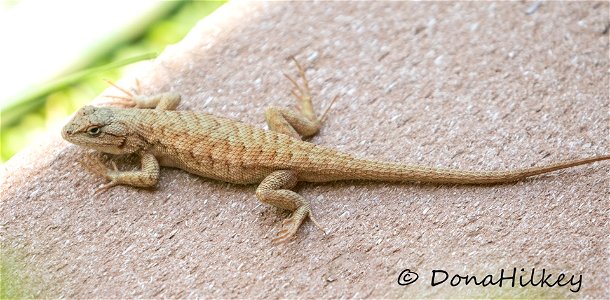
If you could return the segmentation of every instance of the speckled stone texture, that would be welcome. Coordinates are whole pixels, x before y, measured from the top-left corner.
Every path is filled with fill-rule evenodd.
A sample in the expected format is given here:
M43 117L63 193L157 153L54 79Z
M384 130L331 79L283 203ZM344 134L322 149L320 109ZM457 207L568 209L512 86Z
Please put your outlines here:
M157 190L117 187L96 197L93 192L104 180L85 171L77 161L86 151L62 141L58 133L19 154L3 167L0 189L0 239L3 255L34 297L179 297L270 298L366 297L383 298L448 297L570 297L609 298L608 237L609 162L603 162L562 171L513 184L483 187L343 182L323 185L301 184L297 190L311 201L315 214L330 234L324 236L308 221L292 243L273 247L270 242L287 213L258 203L252 186L238 186L196 177L180 170L163 169ZM336 94L341 95L319 135L310 141L366 157L441 167L493 170L541 165L561 160L609 153L608 74L608 42L609 6L607 2L545 3L534 9L531 3L230 3L196 26L182 42L169 48L155 61L141 64L120 84L130 87L138 77L146 94L172 89L184 95L179 109L207 111L263 127L266 106L294 106L289 83L281 73L296 74L289 57L294 56L306 66L318 111L322 111ZM500 277L500 269L513 270L527 282L533 267L555 281L560 273L583 278L577 294L567 286L490 287L442 284L431 287L432 270L441 269L453 274ZM419 273L419 280L408 286L397 285L398 275L406 268ZM118 94L112 87L105 93Z

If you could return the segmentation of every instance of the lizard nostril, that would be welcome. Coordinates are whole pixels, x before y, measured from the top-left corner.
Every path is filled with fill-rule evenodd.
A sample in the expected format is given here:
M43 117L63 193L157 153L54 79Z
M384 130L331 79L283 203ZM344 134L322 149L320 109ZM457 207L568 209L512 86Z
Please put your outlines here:
M70 135L72 134L72 130L64 129L61 133L64 138L65 138Z

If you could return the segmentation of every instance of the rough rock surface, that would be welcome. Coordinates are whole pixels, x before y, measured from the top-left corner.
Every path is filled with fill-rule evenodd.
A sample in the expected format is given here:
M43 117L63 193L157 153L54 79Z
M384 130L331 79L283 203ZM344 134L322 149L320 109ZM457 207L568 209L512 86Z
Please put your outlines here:
M0 188L0 239L4 261L10 261L16 278L26 283L27 294L39 297L275 297L576 297L609 298L608 237L608 175L610 164L606 162L566 170L513 184L479 187L345 182L321 185L301 184L298 191L312 201L314 212L330 234L324 236L308 221L292 243L273 247L271 240L287 213L262 205L255 199L253 186L237 186L197 177L179 170L163 169L159 186L153 191L120 186L95 197L92 191L104 181L84 170L77 161L86 151L66 143L56 134L22 152L4 166ZM207 111L263 127L265 107L295 105L282 73L296 73L288 57L295 56L307 67L318 110L322 111L336 93L340 96L321 132L312 141L366 157L442 167L489 170L531 166L610 152L608 102L608 2L544 3L537 8L531 3L230 3L194 28L187 38L168 49L155 61L143 64L121 83L130 87L138 77L146 94L172 89L184 95L180 109ZM533 269L553 274L550 283L561 273L583 277L579 292L572 293L576 286L551 287L489 287L442 284L431 287L432 270L441 269L453 274L499 277L501 268L511 273L514 267L526 282ZM398 275L406 268L419 273L419 280L408 286L397 285Z

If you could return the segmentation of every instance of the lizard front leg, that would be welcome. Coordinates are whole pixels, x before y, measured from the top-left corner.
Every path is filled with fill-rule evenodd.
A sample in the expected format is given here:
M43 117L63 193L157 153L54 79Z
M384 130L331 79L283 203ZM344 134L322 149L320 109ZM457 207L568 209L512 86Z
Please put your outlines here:
M283 228L278 232L278 236L271 242L276 243L285 242L295 234L302 223L307 216L314 222L314 224L324 232L324 230L313 217L311 210L310 202L294 191L288 190L295 186L298 179L297 175L294 171L284 170L280 170L272 173L265 178L258 187L256 191L257 198L262 202L287 210L293 211L292 215L282 222Z
M285 74L288 79L293 85L294 89L290 92L298 99L300 106L300 111L297 112L283 108L273 107L268 108L265 113L265 117L270 130L282 133L298 139L315 135L319 130L326 115L328 108L321 118L317 117L313 108L312 99L307 78L306 78L304 68L293 58L299 72L299 76L304 84L301 86L292 78ZM329 106L330 107L337 97L335 97Z
M117 185L127 185L141 187L151 187L157 184L159 176L159 164L156 158L151 153L144 152L140 153L141 159L141 169L137 171L120 171L112 161L113 169L110 169L104 166L102 162L98 160L96 165L90 163L85 165L92 171L105 177L110 182L100 187L95 193L99 193Z
M168 92L151 95L143 95L139 94L139 81L137 87L135 94L119 86L111 81L107 81L108 83L124 93L127 97L119 96L105 96L110 98L114 98L122 101L118 103L126 107L135 108L148 108L160 110L174 110L179 104L181 100L181 96L179 94L172 92Z
M153 108L159 110L175 110L179 104L181 100L181 98L179 94L172 92L166 92L162 93L153 95L137 95L134 97L134 101L136 104L135 108Z

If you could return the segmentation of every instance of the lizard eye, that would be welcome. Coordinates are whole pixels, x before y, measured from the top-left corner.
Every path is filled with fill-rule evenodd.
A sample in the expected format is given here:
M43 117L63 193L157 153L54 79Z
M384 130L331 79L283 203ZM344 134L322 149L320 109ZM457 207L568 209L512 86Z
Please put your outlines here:
M101 128L99 127L92 127L88 129L87 128L87 133L91 136L98 136L101 132Z

